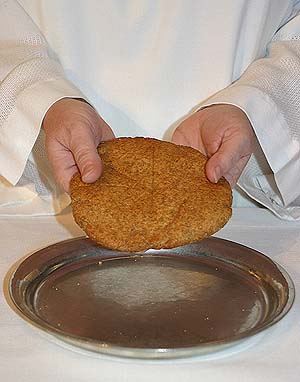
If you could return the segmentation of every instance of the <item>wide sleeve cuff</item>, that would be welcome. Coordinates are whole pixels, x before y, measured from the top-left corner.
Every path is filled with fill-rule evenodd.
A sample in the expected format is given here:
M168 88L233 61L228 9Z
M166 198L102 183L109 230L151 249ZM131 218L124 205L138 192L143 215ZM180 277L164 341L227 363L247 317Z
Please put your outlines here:
M22 175L28 158L40 131L41 125L44 117L49 108L57 101L65 97L76 98L84 98L83 94L71 83L65 79L61 78L52 80L40 81L22 91L17 98L15 106L4 123L2 125L0 131L0 174L4 177L11 183L15 185Z

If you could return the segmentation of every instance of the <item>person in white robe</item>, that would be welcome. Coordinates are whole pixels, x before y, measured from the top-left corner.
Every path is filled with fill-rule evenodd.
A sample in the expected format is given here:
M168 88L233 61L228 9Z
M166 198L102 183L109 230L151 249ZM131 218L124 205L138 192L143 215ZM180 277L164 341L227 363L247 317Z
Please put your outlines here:
M251 199L268 208L283 219L300 219L300 119L298 115L300 100L300 2L289 0L164 0L84 0L0 0L0 214L46 214L59 213L69 204L68 185L70 178L75 171L81 171L84 181L93 182L101 173L101 163L96 156L96 146L100 141L116 136L148 136L193 146L208 155L207 176L213 182L224 175L236 190L242 190ZM234 206L249 203L235 190Z

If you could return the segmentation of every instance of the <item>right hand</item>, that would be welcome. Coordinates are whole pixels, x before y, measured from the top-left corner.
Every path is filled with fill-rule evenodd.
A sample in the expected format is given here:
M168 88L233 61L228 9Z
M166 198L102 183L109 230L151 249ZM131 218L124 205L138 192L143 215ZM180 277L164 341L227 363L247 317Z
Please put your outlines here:
M46 138L46 152L54 173L56 179L66 192L69 192L69 184L73 174L79 171L84 182L89 183L95 182L100 176L102 172L102 167L101 160L97 152L97 147L101 141L105 141L114 138L114 134L111 129L106 123L90 105L80 100L69 98L65 98L58 101L50 107L45 116L43 123L43 128Z

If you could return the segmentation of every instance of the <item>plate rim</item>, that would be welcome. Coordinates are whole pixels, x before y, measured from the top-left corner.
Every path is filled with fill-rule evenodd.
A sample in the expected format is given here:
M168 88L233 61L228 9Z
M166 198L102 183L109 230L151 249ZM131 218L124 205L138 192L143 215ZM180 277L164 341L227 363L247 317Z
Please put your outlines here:
M294 303L296 294L295 287L293 280L284 267L263 253L255 249L240 243L230 240L214 236L204 239L206 242L215 241L240 248L248 251L252 251L271 262L282 275L287 284L288 297L280 312L269 322L263 325L261 324L251 329L251 335L246 331L233 336L208 341L192 346L169 348L144 348L115 345L108 342L96 340L88 337L72 335L52 326L41 319L39 319L42 323L37 322L27 315L15 299L12 285L20 266L29 261L33 256L37 256L45 251L58 246L79 241L87 241L93 243L87 236L80 236L53 243L37 250L27 255L12 266L5 279L4 284L5 297L8 304L13 311L26 322L41 331L48 336L52 337L79 348L92 352L121 357L126 357L138 359L162 359L187 357L218 352L255 336L260 333L265 331L273 326L281 320L291 309ZM150 254L166 253L187 246L183 246L169 249L155 250L150 249L142 252L119 252L131 256L140 256ZM110 250L99 246L99 248L109 252ZM112 249L111 252L117 252Z

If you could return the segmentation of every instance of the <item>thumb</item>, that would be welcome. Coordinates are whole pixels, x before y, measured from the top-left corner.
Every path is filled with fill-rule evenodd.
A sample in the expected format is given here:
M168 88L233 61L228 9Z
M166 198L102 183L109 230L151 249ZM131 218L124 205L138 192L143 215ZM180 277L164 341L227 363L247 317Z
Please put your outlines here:
M223 142L218 150L211 156L206 165L206 174L209 180L216 184L221 177L225 177L229 182L232 187L234 186L249 158L251 153L249 149L238 138L229 140Z
M94 137L91 132L87 129L78 129L75 136L73 137L71 142L70 149L72 152L76 163L81 175L82 180L87 183L91 183L96 181L101 175L102 171L102 163L97 151L97 143Z

